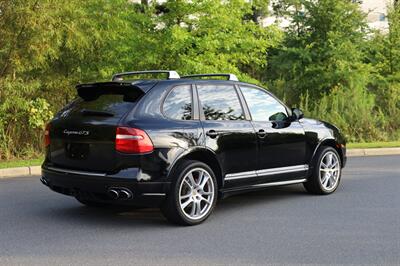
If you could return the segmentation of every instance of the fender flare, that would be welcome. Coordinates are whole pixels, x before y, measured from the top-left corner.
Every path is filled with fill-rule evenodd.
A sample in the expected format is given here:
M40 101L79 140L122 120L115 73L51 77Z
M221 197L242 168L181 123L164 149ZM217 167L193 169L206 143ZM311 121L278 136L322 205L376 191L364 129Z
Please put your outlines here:
M167 175L166 173L167 178L169 178L172 171L179 162L182 159L187 156L196 152L205 152L211 154L218 163L221 170L222 170L221 164L217 158L217 157L214 151L207 147L201 146L193 146L178 155L169 166L167 169Z
M313 152L309 162L309 168L313 168L313 164L312 163L314 160L317 152L320 147L324 145L323 144L327 142L332 141L337 145L337 143L338 143L336 139L332 137L327 137L322 139L321 139L316 146ZM336 147L332 147L335 149L336 149ZM343 160L343 158L339 158L342 160ZM339 156L341 157L340 153Z

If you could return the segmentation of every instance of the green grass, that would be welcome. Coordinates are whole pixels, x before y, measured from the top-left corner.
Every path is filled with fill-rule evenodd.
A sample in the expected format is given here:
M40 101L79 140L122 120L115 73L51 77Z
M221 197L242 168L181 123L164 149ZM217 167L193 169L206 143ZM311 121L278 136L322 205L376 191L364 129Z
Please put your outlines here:
M39 158L35 159L17 160L4 161L0 161L0 169L5 168L21 167L26 166L37 166L42 164L43 160L43 158Z
M360 143L349 143L346 145L348 149L355 148L383 148L396 147L400 147L400 141L393 141L391 142L378 142Z

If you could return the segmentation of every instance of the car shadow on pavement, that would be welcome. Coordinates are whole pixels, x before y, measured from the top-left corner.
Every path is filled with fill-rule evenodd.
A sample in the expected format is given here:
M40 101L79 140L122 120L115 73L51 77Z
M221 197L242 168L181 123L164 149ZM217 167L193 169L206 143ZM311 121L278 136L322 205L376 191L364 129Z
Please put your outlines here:
M306 192L302 185L291 185L287 186L283 186L266 188L255 191L251 191L231 196L219 201L218 205L219 207L218 212L222 209L225 211L230 211L233 209L237 210L238 207L243 208L253 206L269 204L273 204L279 201L292 199L297 201L299 197L308 197L311 195Z
M62 222L85 224L93 224L97 226L125 226L129 227L136 226L142 227L145 226L158 226L163 225L168 226L168 224L158 208L147 208L111 207L99 208L89 207L81 205L77 202L76 204L70 204L67 206L61 206L58 208L51 208L43 209L40 214L41 216L45 215L52 219Z
M61 222L85 224L92 224L106 226L120 226L133 227L137 226L141 228L146 227L163 226L170 227L171 225L162 215L161 211L157 208L114 207L97 208L80 205L78 202L72 203L65 206L46 208L41 209L40 217L44 215L50 218ZM298 200L298 197L309 196L301 186L288 186L271 188L235 195L219 201L214 215L217 213L219 217L224 214L236 212L240 215L239 209L244 210L249 207L257 207L257 205L265 207L265 204L273 204L278 201L294 199L292 200Z

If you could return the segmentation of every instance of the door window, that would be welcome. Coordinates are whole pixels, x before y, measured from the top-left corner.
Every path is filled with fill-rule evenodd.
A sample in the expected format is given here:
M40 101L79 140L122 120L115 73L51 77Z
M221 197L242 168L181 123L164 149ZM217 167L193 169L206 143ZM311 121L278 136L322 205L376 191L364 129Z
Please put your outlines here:
M171 92L168 95L164 103L163 107L163 111L165 115L169 118L179 120L192 120L192 91L190 85L184 85L182 86L178 86L173 88Z
M287 111L284 105L282 104L268 93L260 89L249 87L241 86L241 90L245 98L246 102L251 114L253 121L283 121L288 118Z
M197 87L198 89L199 99L201 103L204 114L206 120L244 120L244 114L237 94L234 86L230 85L198 85Z

